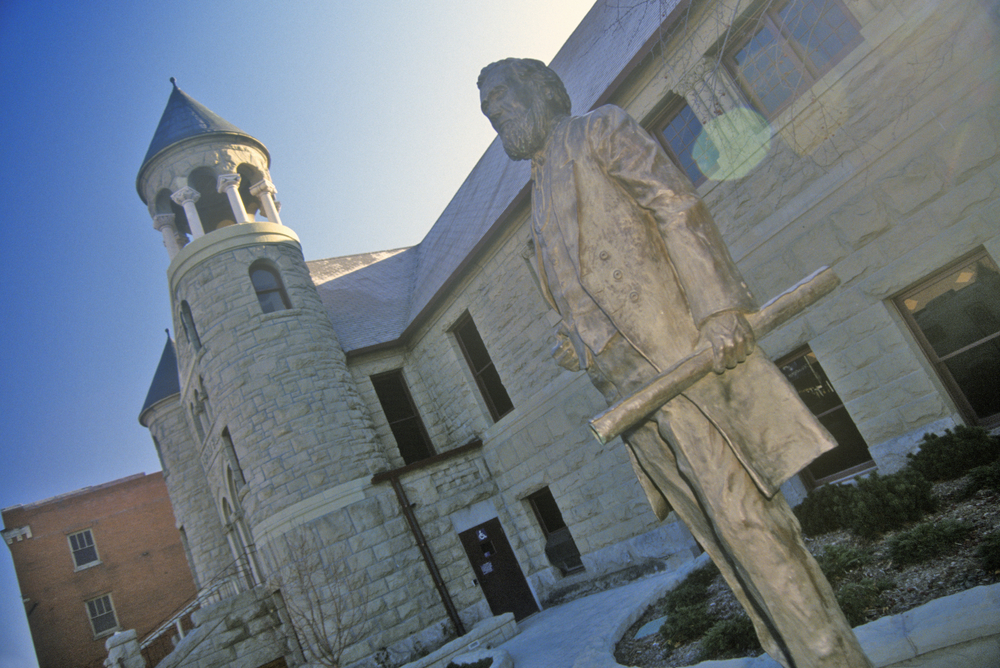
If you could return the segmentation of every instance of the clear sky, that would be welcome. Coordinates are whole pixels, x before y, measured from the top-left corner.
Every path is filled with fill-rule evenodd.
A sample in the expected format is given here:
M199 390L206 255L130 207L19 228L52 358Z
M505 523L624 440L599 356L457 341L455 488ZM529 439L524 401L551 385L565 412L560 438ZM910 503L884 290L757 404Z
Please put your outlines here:
M321 0L286 3L176 0L168 3L0 0L0 188L7 241L0 246L3 317L0 321L0 399L5 413L0 424L0 508L31 502L159 467L149 434L136 421L171 323L165 275L169 257L135 188L135 177L171 91L171 75L186 93L268 146L283 222L299 234L307 260L408 246L420 241L495 136L479 109L475 81L483 65L506 56L528 56L549 62L592 5L594 0L412 1L377 2ZM8 550L0 559L0 668L37 666Z

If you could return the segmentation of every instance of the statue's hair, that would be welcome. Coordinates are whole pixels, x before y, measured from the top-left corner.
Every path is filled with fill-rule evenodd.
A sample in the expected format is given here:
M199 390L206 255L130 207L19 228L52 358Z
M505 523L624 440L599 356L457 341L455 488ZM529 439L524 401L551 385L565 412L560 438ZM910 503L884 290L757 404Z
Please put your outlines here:
M510 69L514 76L531 81L542 92L550 106L556 113L567 114L571 113L571 100L560 77L554 71L539 60L531 59L509 58L489 64L482 69L476 85L481 89L487 77L496 70Z

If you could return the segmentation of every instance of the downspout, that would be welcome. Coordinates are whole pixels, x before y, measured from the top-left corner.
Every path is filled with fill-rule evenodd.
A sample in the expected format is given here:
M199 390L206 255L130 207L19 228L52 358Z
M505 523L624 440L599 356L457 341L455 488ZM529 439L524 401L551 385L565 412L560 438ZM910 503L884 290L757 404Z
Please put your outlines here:
M375 484L387 481L391 483L402 511L443 604L459 637L465 635L466 631L453 602L415 515L401 482L401 474L426 467L464 454L482 446L482 442L478 440L468 444L409 465L373 476L371 482Z

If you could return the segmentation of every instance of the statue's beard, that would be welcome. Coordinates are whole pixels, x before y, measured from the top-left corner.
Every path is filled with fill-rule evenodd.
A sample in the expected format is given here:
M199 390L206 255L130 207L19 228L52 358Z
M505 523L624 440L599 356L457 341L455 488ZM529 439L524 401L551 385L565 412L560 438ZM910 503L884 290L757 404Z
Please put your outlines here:
M544 145L547 135L548 110L545 104L534 104L528 110L524 117L507 122L498 131L505 151L512 160L524 160L532 158Z

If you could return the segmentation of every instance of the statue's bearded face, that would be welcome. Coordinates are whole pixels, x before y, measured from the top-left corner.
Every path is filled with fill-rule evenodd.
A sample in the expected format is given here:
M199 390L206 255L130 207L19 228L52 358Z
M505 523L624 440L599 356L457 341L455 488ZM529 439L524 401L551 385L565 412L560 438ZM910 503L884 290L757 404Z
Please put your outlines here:
M481 89L481 108L500 137L505 151L512 160L529 160L543 147L549 131L549 121L552 115L548 104L535 83L514 77L509 70L504 69L489 75Z

